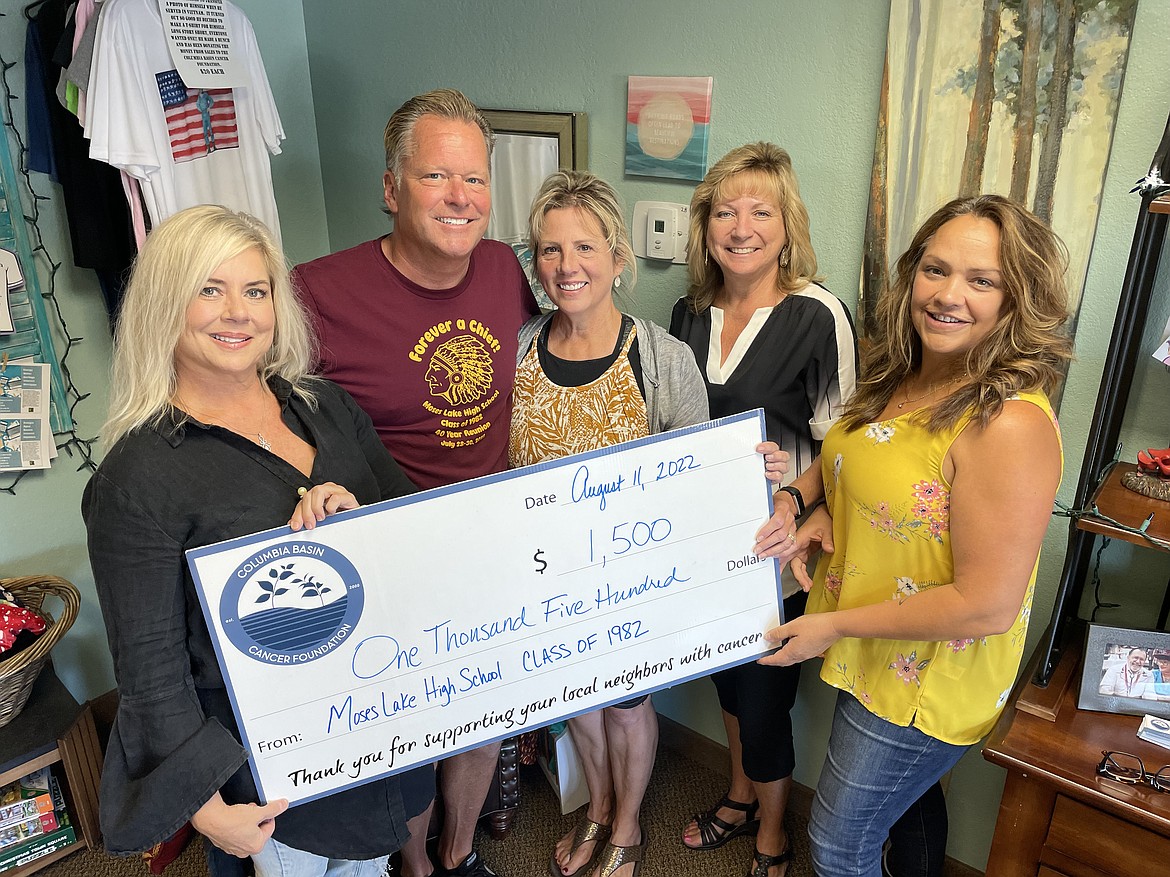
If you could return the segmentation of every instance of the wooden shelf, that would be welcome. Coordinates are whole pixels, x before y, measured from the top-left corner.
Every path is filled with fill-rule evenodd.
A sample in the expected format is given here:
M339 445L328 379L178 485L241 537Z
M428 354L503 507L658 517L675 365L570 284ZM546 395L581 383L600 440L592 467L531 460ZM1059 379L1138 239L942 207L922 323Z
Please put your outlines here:
M0 729L0 786L42 767L59 765L66 804L77 840L70 844L21 866L3 871L0 877L24 877L78 850L96 845L101 838L98 817L98 800L102 755L89 705L79 705L57 677L50 662L40 673L24 710L7 725Z
M1013 708L1011 703L982 750L985 759L1004 768L1021 772L1029 778L1101 811L1107 812L1164 836L1170 836L1170 795L1142 785L1126 785L1095 774L1104 750L1118 750L1138 755L1150 770L1156 770L1168 761L1166 751L1135 736L1141 717L1084 711L1077 709L1077 685L1064 690L1057 720L1052 722Z
M1066 648L1048 689L1039 689L1029 681L1038 652L983 749L983 758L1006 769L1008 774L986 873L998 877L1037 877L1041 875L1107 876L1152 873L1150 862L1170 860L1170 795L1144 785L1127 785L1095 774L1104 750L1120 750L1138 755L1150 771L1170 761L1167 751L1135 737L1140 717L1080 710L1077 706L1080 648ZM1028 706L1039 704L1051 709L1051 715L1041 716ZM1056 698L1050 689L1061 688Z
M1092 500L1102 514L1127 526L1138 529L1150 514L1155 515L1146 531L1149 535L1165 541L1170 541L1170 503L1145 497L1124 487L1120 481L1124 473L1137 470L1136 463L1117 462L1110 468L1093 495ZM1082 530L1148 547L1161 549L1136 534L1127 532L1094 515L1088 515L1077 520L1077 527Z

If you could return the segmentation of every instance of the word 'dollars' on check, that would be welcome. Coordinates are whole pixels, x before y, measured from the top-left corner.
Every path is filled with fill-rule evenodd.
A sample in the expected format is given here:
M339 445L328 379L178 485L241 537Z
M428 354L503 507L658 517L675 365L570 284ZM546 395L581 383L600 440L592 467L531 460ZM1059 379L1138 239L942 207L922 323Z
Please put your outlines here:
M754 534L772 512L771 493L756 446L763 438L763 416L759 410L595 451L336 514L312 531L274 530L190 551L188 558L259 789L266 799L286 797L294 804L743 662L768 651L762 633L782 620L777 564L753 556Z

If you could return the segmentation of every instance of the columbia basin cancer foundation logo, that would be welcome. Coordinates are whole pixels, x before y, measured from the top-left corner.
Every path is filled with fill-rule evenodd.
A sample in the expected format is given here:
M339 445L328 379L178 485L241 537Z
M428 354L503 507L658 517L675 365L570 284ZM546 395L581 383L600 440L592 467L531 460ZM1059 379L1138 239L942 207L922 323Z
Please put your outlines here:
M307 663L327 655L351 636L362 613L364 602L363 586L355 567L344 555L330 547L310 542L292 542L267 547L253 554L236 568L225 587L220 602L220 619L229 640L240 652L262 663L286 665Z

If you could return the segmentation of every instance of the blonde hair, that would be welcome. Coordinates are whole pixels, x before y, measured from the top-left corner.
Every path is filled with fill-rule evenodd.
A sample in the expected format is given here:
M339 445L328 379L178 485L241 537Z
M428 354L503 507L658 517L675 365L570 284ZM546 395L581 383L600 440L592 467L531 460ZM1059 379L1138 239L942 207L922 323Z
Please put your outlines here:
M529 246L533 255L533 273L539 260L539 248L545 216L554 209L579 208L597 220L611 255L623 263L623 272L629 269L631 289L636 282L636 265L620 197L610 185L596 176L584 171L561 169L548 176L535 197L530 211L529 226Z
M734 148L718 161L695 189L690 206L690 226L687 261L690 284L685 298L694 314L710 308L723 284L723 273L717 262L709 257L706 239L712 206L715 202L737 194L750 193L771 201L779 208L788 241L781 253L777 285L780 292L792 292L822 278L817 274L817 262L811 239L809 217L800 195L799 184L788 152L774 144L761 141Z
M386 167L396 179L400 179L403 163L413 154L415 146L414 135L416 125L425 115L431 115L444 119L461 121L476 125L482 132L489 161L495 144L495 136L490 125L479 109L462 92L452 89L436 89L409 99L391 115L384 129L384 140Z
M305 313L290 284L286 262L267 228L257 218L219 206L205 205L185 209L162 222L150 234L137 259L123 299L115 333L109 416L102 430L106 447L112 447L121 437L141 427L157 425L170 410L177 383L174 354L185 324L188 308L218 266L255 247L268 270L275 316L274 341L258 366L262 381L276 375L290 382L297 393L311 404L314 400L309 373L314 344Z
M989 334L966 354L964 368L970 383L928 410L926 425L932 432L954 427L970 410L983 426L1000 413L1004 401L1017 392L1037 389L1052 393L1063 374L1063 365L1072 358L1072 341L1062 329L1069 316L1065 271L1069 260L1064 245L1052 230L1019 204L996 194L954 199L928 218L898 261L891 286L876 304L876 334L864 343L861 360L862 379L843 416L843 427L853 430L878 418L900 383L919 368L922 353L921 340L915 328L911 308L914 282L924 252L939 229L954 218L969 216L994 222L1000 233L999 255L1004 300L998 321Z

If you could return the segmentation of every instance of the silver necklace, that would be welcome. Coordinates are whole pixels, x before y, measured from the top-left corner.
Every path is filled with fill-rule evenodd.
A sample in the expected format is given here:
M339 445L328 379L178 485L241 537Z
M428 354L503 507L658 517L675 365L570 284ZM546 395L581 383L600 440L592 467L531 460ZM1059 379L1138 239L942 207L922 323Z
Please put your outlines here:
M213 418L209 417L183 404L183 400L179 399L180 407L189 411L204 422L215 423L228 430L250 438L254 435L256 444L264 450L271 452L272 446L269 440L259 431L250 431L238 428L229 424L223 417Z

